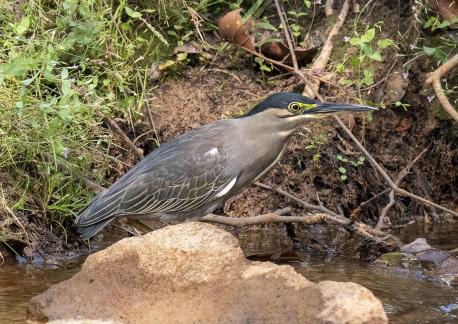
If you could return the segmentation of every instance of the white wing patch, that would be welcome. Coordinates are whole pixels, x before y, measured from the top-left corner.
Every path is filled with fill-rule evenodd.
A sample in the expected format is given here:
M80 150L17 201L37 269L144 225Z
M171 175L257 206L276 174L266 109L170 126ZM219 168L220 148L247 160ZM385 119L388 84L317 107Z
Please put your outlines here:
M217 155L218 153L218 148L214 148L210 150L205 153L204 155L208 157L213 157Z
M235 183L237 179L237 177L236 177L228 183L223 189L223 190L219 192L216 196L217 197L221 197L223 196L231 190Z

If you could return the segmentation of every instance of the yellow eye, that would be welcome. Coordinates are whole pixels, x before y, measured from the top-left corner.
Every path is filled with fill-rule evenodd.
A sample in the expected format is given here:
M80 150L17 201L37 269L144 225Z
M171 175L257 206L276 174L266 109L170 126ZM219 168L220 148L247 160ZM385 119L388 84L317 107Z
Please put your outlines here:
M293 102L288 105L288 108L290 112L295 113L299 112L301 110L301 106L297 103Z

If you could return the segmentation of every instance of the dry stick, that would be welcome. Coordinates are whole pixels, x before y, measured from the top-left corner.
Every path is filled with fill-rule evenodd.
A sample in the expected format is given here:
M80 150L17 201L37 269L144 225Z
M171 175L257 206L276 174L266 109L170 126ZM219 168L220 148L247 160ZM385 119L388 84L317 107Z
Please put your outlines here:
M334 37L338 34L345 20L349 10L349 0L345 0L336 22L332 28L323 46L323 48L318 57L314 62L311 69L314 70L322 70L326 66L331 54L333 47L333 41ZM314 98L316 93L319 91L320 82L316 80L312 80L312 86L306 85L304 90L304 94L309 97Z
M389 194L389 201L387 205L383 208L379 217L377 224L375 228L378 229L382 229L384 226L384 221L387 213L394 204L395 202L395 191L392 189ZM425 149L413 160L409 163L407 165L398 175L398 176L395 181L395 183L398 187L403 178L408 174L410 170L413 166L422 156L428 149Z
M337 218L344 219L342 216L332 211L321 205L316 205L308 203L305 201L279 188L264 184L264 183L259 182L255 182L255 185L261 188L269 190L275 192L292 200L304 207L309 209L319 211L323 213L326 213L332 216Z
M297 60L293 46L291 37L284 14L283 10L281 8L278 0L275 0L275 3L280 20L283 27L283 31L285 34L289 50L290 50L290 54L292 59L294 71L298 71L299 69L298 65Z
M137 159L137 160L141 160L143 157L143 150L142 150L136 146L135 145L118 125L115 121L108 117L104 117L104 120L109 124L110 128L120 136L123 141L134 153Z
M458 53L450 59L445 63L438 68L433 72L430 73L426 81L427 84L432 83L435 92L441 104L446 112L458 123L458 113L452 105L445 94L443 88L442 88L440 79L445 75L449 73L452 69L458 65Z
M199 219L199 221L210 222L238 227L241 227L249 225L253 225L269 223L303 223L308 225L321 223L326 220L329 215L325 214L315 214L307 216L282 216L275 213L269 213L256 216L251 216L238 218L234 217L221 216L213 214L208 214L203 217Z

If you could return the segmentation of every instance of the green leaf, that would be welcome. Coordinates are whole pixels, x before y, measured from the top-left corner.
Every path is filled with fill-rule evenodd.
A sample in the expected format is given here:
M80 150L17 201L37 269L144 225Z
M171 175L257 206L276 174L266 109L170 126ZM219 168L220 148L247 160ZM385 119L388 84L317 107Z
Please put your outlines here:
M21 35L25 33L28 29L30 25L30 18L27 16L26 16L22 18L20 22L16 27L16 33L19 35Z
M362 40L358 38L351 38L350 40L350 44L354 46L358 46L364 42L360 41Z
M269 23L269 22L262 21L258 23L257 22L257 27L259 27L259 28L268 30L275 31L275 32L279 30L274 26Z
M347 180L347 175L342 175L341 174L340 179L343 181Z
M371 28L366 31L364 35L361 36L361 41L365 43L372 41L375 35L375 28Z
M365 157L361 156L358 158L359 161L364 162L365 161Z
M336 65L336 71L339 73L343 73L345 71L345 67L344 64L340 63Z
M343 167L339 167L338 170L341 174L346 174L347 173L347 169Z
M446 52L439 48L438 47L435 51L434 56L439 60L442 62L444 62L448 60L448 56Z
M268 72L271 72L272 70L268 65L262 64L260 66L260 70Z
M181 53L178 53L176 57L177 57L177 61L182 61L186 59L187 57L187 53L183 53L185 52Z
M383 49L388 47L394 44L393 40L389 39L380 39L377 44L380 49Z
M373 51L371 46L366 44L361 44L361 47L365 55L369 56L373 54Z
M70 80L66 79L65 79L63 80L62 81L62 88L61 90L63 95L66 96L70 94L71 88L71 84Z
M435 48L427 47L428 46L423 46L423 51L429 56L435 55L434 54L436 50Z
M437 18L433 16L432 16L423 24L423 28L426 29L431 27L437 20Z
M371 54L366 55L373 60L380 62L382 61L381 55L379 51L377 51Z
M131 7L126 6L125 9L126 12L128 16L132 17L133 18L139 18L143 15L139 12L135 11L130 8Z
M166 69L174 65L176 62L172 60L168 60L163 63L159 65L159 70L161 70L161 71Z
M25 76L25 75L30 69L34 68L38 64L32 59L19 57L14 60L8 63L0 64L0 72L4 74L4 75L13 76Z
M362 83L369 86L370 85L374 83L374 78L373 80L374 75L374 71L371 69L364 69L363 72L364 77L362 81Z
M68 70L67 68L63 68L61 74L61 79L63 80L68 78Z

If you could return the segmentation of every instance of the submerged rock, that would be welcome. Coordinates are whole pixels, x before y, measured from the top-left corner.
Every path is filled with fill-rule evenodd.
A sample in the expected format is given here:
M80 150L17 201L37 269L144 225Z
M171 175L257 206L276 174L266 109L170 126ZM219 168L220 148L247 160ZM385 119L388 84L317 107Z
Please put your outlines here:
M458 286L458 259L445 251L430 246L424 238L417 238L416 240L400 248L400 252L382 254L375 262L375 264L384 265L390 267L394 267L411 270L419 270L426 276L432 279L438 279L450 286Z
M387 318L380 301L367 289L354 283L325 281L316 284L309 281L299 274L290 266L250 261L245 258L236 238L227 232L212 225L192 222L167 227L140 237L128 238L88 257L80 272L70 279L55 285L31 300L28 310L29 322L40 322L66 320L100 320L117 323L312 323L318 322L335 323L387 323Z

